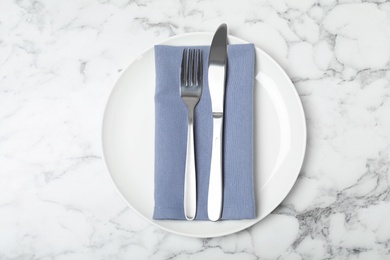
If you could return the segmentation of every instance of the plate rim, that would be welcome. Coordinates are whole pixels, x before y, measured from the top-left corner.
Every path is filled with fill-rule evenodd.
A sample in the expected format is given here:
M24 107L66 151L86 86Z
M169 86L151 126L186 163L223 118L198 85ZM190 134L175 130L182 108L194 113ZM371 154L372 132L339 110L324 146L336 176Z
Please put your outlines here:
M141 219L145 220L152 225L170 233L187 237L200 238L208 238L219 237L233 234L244 230L258 223L270 215L272 211L276 209L283 201L291 191L297 180L303 165L306 154L307 146L307 127L305 114L302 102L296 89L296 88L291 79L281 65L265 51L252 43L257 51L260 51L264 55L268 57L269 59L278 69L293 87L294 98L298 104L297 108L303 120L301 120L303 133L302 137L303 145L302 143L303 150L299 157L297 173L294 180L283 195L281 200L277 203L275 207L270 209L264 217L259 219L243 220L248 222L244 224L244 225L228 231L216 233L212 235L190 234L183 232L170 229L169 228L158 224L159 220L150 219L142 214L128 202L116 184L114 180L108 165L104 150L104 130L105 120L108 108L108 105L114 92L116 86L130 66L135 62L141 58L156 45L163 44L168 41L183 37L200 36L211 36L215 33L209 32L190 32L176 35L169 37L147 46L134 58L129 61L117 77L104 104L104 109L101 118L100 143L100 150L102 157L104 166L106 170L106 174L117 193L130 209L132 209ZM229 34L227 39L233 39L247 45L249 42L238 37Z

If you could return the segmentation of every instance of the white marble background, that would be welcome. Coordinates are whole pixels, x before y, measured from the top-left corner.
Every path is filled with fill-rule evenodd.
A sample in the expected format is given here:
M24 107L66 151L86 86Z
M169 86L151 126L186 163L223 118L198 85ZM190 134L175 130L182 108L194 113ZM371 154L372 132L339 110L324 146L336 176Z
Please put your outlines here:
M315 0L256 1L252 0L229 1L149 0L0 0L0 259L254 259L390 259L390 51L390 3L385 1ZM168 233L148 224L129 209L116 193L108 179L100 153L100 124L105 102L120 71L145 48L170 36L192 31L213 31L222 22L228 23L231 34L253 42L265 50L283 66L293 80L304 104L308 127L307 156L299 178L291 193L275 212L257 225L234 235L211 239L186 238Z

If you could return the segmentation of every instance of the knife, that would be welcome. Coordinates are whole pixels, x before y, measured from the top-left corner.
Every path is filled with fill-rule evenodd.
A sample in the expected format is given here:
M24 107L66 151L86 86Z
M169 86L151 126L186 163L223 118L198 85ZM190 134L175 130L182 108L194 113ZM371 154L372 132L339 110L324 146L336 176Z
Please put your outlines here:
M208 65L208 82L211 99L213 122L213 132L212 151L210 173L208 195L208 218L212 221L216 221L220 219L222 210L223 190L222 186L223 180L223 156L222 152L223 146L223 129L224 107L225 85L226 77L227 55L227 25L222 23L218 28L213 38L210 49Z

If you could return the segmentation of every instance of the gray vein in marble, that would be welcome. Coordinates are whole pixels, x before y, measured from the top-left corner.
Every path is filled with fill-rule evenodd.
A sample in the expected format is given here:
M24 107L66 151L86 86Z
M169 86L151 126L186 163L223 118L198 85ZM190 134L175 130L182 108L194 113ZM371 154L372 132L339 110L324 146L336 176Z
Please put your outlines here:
M150 22L148 18L144 17L137 17L133 19L138 22L145 30L152 29L157 29L158 31L162 29L163 30L168 30L169 32L169 36L171 36L175 35L174 30L174 29L178 28L178 26L172 23L168 22L160 22L156 23Z

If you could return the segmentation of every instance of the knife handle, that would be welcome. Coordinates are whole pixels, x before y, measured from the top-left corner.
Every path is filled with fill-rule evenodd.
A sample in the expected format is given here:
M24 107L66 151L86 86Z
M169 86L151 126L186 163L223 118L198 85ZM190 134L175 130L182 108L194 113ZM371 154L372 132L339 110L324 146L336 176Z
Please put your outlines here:
M211 163L209 184L208 195L208 218L212 221L216 221L220 219L222 210L222 203L223 193L222 189L223 179L222 151L223 131L223 113L213 113L213 133L212 150Z

